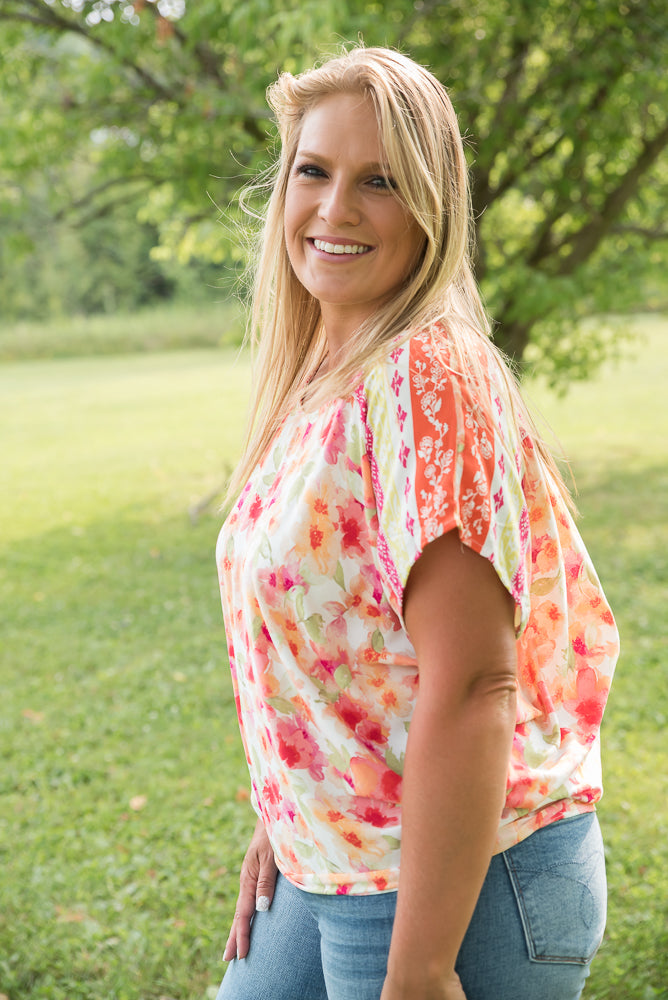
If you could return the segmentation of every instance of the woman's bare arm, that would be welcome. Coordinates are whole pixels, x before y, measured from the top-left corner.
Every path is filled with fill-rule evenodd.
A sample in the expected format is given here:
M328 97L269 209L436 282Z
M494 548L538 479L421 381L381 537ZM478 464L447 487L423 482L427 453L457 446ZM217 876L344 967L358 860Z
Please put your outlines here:
M398 900L383 1000L463 1000L464 994L454 971L456 957L474 909L491 857L503 805L516 710L516 648L513 624L514 604L488 561L462 545L455 531L429 544L410 574L404 602L405 621L419 661L419 695L409 733L404 773L401 866Z

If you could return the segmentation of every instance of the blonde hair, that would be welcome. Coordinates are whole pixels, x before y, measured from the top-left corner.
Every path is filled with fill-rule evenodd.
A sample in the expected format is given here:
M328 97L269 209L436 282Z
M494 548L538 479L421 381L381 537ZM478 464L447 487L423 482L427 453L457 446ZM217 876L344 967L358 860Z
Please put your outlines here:
M393 49L357 47L297 77L284 72L268 90L267 99L277 119L281 146L280 155L268 179L271 190L264 217L255 268L249 338L256 352L251 413L243 455L231 482L227 499L238 493L265 452L285 416L307 393L314 408L328 398L347 396L385 351L390 341L400 342L420 330L437 328L447 337L450 356L460 372L473 379L481 378L480 345L498 356L508 400L518 426L532 431L534 448L562 493L568 495L552 457L536 433L514 377L490 339L490 324L471 270L472 220L467 164L456 115L445 88L428 70ZM346 356L309 390L307 380L326 355L326 342L318 303L298 280L289 261L284 236L283 219L287 185L294 163L304 116L325 96L341 93L360 94L373 102L390 175L396 186L396 194L424 232L424 246L418 262L397 293L360 326L346 346ZM242 197L244 207L259 186L250 186Z

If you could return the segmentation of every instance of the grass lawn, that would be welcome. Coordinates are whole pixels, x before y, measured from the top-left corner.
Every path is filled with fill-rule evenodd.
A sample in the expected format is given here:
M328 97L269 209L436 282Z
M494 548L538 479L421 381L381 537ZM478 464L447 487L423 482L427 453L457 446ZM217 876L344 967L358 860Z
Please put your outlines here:
M106 355L227 346L240 343L243 335L243 319L240 304L221 290L219 301L193 307L185 303L170 302L148 306L133 313L101 314L91 316L57 317L47 321L24 321L0 322L0 362L24 360Z
M191 518L199 501L217 492L240 441L249 376L247 362L228 349L11 362L0 366L1 513L0 572L2 702L0 708L0 1000L205 1000L214 996L223 970L221 956L236 893L236 874L252 821L226 663L213 554L220 519L215 502ZM666 744L668 557L668 322L645 318L637 356L559 400L535 383L530 392L570 455L580 490L581 525L622 629L623 653L604 724L606 792L600 811L607 842L610 897L609 930L585 994L586 1000L647 1000L668 997L668 748Z

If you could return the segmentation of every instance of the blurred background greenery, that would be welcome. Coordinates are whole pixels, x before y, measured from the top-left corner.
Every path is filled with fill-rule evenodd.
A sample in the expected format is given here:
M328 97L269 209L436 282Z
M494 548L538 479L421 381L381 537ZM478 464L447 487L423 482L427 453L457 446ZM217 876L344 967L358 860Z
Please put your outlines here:
M666 305L668 154L667 6L661 0L304 0L0 0L0 322L132 311L157 302L218 303L238 289L248 230L235 201L240 186L268 161L274 137L263 94L280 69L298 71L350 41L397 46L430 67L450 89L467 140L472 170L479 276L497 326L497 339L515 358L532 364L556 383L586 376L614 349L625 329L589 323L573 337L574 323L583 318L660 308Z

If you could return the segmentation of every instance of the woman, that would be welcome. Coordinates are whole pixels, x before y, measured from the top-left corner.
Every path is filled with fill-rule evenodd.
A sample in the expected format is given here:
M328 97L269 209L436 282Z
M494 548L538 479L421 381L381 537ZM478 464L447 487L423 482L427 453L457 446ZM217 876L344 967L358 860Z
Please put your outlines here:
M454 113L444 89L424 68L390 50L358 48L296 78L283 74L269 92L283 143L268 206L257 273L254 320L259 339L254 420L232 490L242 491L221 532L217 554L232 673L258 823L243 865L238 905L225 953L229 966L218 1000L524 1000L572 1000L579 996L604 929L605 887L602 846L594 806L601 793L598 730L619 645L614 621L572 518L567 492L526 411L516 386L493 346L469 262L469 201L464 153Z

